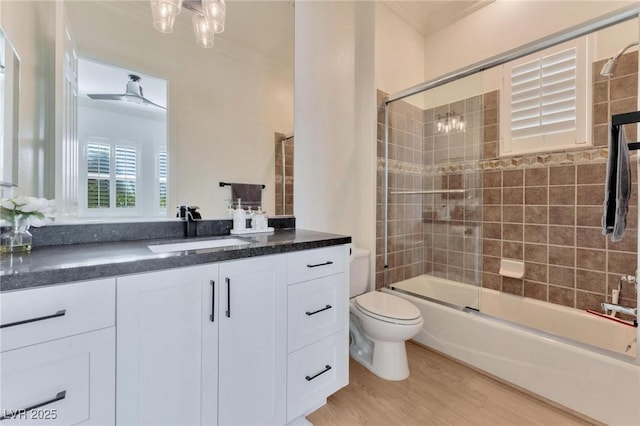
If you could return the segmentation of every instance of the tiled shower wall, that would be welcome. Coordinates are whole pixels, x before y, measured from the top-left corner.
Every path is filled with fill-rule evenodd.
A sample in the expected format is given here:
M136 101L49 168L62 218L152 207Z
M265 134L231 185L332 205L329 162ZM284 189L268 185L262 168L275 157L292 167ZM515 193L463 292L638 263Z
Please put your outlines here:
M470 98L424 111L424 152L423 157L425 166L423 182L423 190L437 192L423 195L423 235L425 243L424 264L424 272L432 275L470 284L479 285L481 280L480 268L481 204L481 172L477 166L482 150L482 136L484 132L484 109L483 95ZM446 116L447 113L458 114L464 117L465 130L438 134L435 129L438 118ZM451 173L448 164L464 164L461 170Z
M612 114L637 110L638 54L634 53L623 55L614 78L599 77L602 62L593 63L593 148L498 158L499 116L498 92L487 93L482 97L464 100L464 115L469 124L463 136L450 134L446 146L442 137L432 136L432 120L442 109L422 111L422 164L416 160L418 147L415 143L417 108L400 101L392 104L390 139L390 191L467 188L462 200L458 194L390 197L390 238L389 268L385 277L382 261L383 246L381 214L384 116L380 107L378 125L378 213L376 283L377 288L424 272L470 283L480 282L486 287L581 309L599 309L602 301L610 299L611 289L617 288L619 275L635 273L637 257L637 175L633 166L633 192L627 232L622 242L612 243L600 232L607 154L607 124ZM524 280L502 277L498 274L500 258L523 259L526 269ZM636 306L636 293L631 285L622 287L620 305ZM635 126L626 126L628 141L636 140ZM463 104L457 103L440 107L462 111ZM383 93L378 93L378 105L382 105ZM422 197L422 211L418 214L415 209L421 202ZM422 226L422 237L418 231L417 218ZM422 175L422 189L415 177ZM416 255L425 261L416 263Z
M283 141L285 135L277 132L275 135L275 215L293 215L293 193L294 171L293 161L294 149L294 139L292 138ZM285 163L285 175L282 174L282 143L285 147L284 159ZM282 185L285 185L284 207L283 205Z
M384 225L382 219L382 193L384 173L381 167L384 157L383 135L384 129L384 110L379 107L378 130L377 214L376 288L399 281L423 274L423 267L422 202L422 195L393 194L397 192L418 191L422 189L423 167L423 110L406 102L401 101L391 104L389 115L389 157L390 161L389 178L388 259L388 269L384 271L383 249ZM381 105L384 94L378 90L378 105Z

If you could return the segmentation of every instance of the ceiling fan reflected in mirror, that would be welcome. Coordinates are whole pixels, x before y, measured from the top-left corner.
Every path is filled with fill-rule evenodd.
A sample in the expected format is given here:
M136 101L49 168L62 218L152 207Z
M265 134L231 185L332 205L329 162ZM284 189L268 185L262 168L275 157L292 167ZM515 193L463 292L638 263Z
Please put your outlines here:
M140 85L141 77L134 74L129 74L129 80L126 86L126 92L123 94L87 94L88 97L94 100L106 100L125 101L140 104L154 106L161 109L166 110L166 107L159 105L144 97L142 85Z

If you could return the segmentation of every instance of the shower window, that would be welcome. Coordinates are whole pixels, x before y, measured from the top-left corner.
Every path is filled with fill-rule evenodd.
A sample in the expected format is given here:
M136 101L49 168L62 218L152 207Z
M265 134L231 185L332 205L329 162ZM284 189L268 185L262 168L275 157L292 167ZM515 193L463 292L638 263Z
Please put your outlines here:
M588 87L591 80L587 54L587 36L571 41L506 64L502 67L503 77L501 128L503 132L500 145L500 156L564 149L588 145L587 138L589 104Z

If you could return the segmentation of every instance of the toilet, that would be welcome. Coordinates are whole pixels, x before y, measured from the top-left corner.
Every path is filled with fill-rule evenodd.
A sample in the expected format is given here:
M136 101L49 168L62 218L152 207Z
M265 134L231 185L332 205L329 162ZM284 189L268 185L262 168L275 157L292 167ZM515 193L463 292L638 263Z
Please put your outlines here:
M377 291L368 291L369 263L369 251L352 247L350 259L350 331L351 335L350 354L353 358L382 379L397 381L406 379L409 375L409 371L405 345L405 341L415 336L422 328L423 320L419 309L411 303L397 296Z

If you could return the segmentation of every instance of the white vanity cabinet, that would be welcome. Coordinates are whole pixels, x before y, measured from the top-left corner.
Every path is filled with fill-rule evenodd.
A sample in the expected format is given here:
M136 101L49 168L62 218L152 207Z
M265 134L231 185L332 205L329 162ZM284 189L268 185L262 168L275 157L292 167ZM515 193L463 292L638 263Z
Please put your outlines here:
M286 255L274 255L228 262L220 264L220 276L221 282L219 308L219 355L218 420L220 425L281 425L285 423L286 412L287 312Z
M287 422L291 421L300 416L306 415L325 404L327 397L348 384L349 311L347 306L349 297L348 268L348 253L344 245L290 253L288 259L288 350L287 373Z
M347 248L340 246L245 258L232 261L156 271L0 294L0 418L4 424L195 425L283 425L322 406L329 395L348 383L348 271Z
M4 293L0 294L0 384L0 416L2 424L101 425L114 424L115 417L115 279L111 278Z
M269 425L285 423L286 398L286 255L259 257L208 265L132 275L118 278L117 291L117 424L214 425Z
M214 419L217 415L217 367L218 313L215 308L218 285L218 264L176 269L117 277L117 394L116 414L117 424L126 425L196 425L201 423L201 416Z

